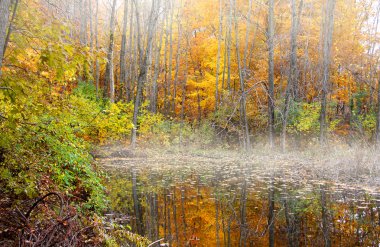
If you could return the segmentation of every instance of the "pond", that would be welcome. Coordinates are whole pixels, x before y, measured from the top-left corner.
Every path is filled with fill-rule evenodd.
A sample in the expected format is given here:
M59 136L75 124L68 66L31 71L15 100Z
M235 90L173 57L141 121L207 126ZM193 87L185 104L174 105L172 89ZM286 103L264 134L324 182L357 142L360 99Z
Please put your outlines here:
M178 156L169 159L149 158L138 159L124 158L113 158L103 162L110 176L108 188L112 200L111 204L115 221L121 214L130 216L124 224L128 224L134 232L145 236L153 241L163 239L160 243L170 246L293 246L380 246L380 193L377 186L358 186L357 182L367 178L364 173L357 172L351 176L336 176L343 173L339 169L321 168L311 164L307 165L287 160L242 158L235 159L226 157L219 159L195 156L189 157Z

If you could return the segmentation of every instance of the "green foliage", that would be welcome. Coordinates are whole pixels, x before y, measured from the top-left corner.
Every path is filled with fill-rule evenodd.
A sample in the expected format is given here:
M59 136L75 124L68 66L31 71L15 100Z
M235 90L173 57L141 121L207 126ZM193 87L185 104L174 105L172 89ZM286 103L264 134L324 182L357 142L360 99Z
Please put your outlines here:
M101 175L92 165L92 158L89 153L90 144L80 137L86 129L80 127L85 124L85 118L81 119L80 114L83 109L78 103L86 99L72 101L72 105L58 104L47 105L41 113L32 116L26 120L15 117L14 111L2 111L8 116L13 116L14 120L5 120L0 123L0 131L5 134L0 137L0 145L5 154L5 160L0 165L1 183L5 192L12 193L22 196L34 197L45 191L57 190L80 197L86 201L85 206L89 208L102 209L107 205L103 187L101 181ZM27 115L26 111L21 111L20 115Z
M293 103L293 105L290 109L289 114L289 118L288 129L291 133L304 134L314 134L319 132L320 128L320 116L321 106L319 102L314 102L309 104L307 103ZM341 119L331 119L328 123L328 130L332 131L336 130L338 126L341 122ZM328 105L327 109L328 113L332 111L335 107L333 103Z
M289 122L288 126L290 131L297 133L316 133L319 129L320 106L320 103L313 103L309 104L305 103L295 103L290 110L289 115Z
M358 116L358 124L356 124L360 126L356 126L362 128L366 134L366 135L370 136L371 134L375 132L376 126L376 113L372 111L367 114Z

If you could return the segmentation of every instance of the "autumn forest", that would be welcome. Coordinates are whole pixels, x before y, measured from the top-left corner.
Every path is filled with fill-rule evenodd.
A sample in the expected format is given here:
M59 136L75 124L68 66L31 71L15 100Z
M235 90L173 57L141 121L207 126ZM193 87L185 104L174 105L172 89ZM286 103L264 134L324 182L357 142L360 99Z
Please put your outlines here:
M0 0L0 246L135 246L206 246L226 247L273 246L380 246L380 1L374 0Z

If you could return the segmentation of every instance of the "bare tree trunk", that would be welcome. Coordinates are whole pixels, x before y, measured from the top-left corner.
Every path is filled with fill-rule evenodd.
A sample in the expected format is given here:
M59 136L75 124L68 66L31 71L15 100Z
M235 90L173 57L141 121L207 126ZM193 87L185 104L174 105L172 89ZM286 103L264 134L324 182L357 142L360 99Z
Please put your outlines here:
M244 49L243 68L244 78L247 78L248 68L248 60L249 44L249 40L251 25L251 20L252 4L252 0L247 1L249 2L247 15L246 26L246 33ZM254 40L252 42L254 45Z
M99 53L98 55L99 49L99 42L98 31L99 27L98 26L99 22L98 18L99 14L99 0L96 0L96 5L95 24L95 38L96 54L95 75L96 93L97 97L99 97L100 75L100 70L99 57L98 59Z
M237 58L239 77L241 97L240 102L240 114L241 126L243 134L243 146L246 151L250 149L249 130L247 117L246 110L246 102L245 81L245 71L242 70L245 68L246 60L244 56L244 61L243 68L242 68L241 64L240 53L238 31L238 25L236 5L236 0L233 0L234 15L235 37L236 54ZM246 41L248 38L249 32L247 30L246 37ZM248 11L248 19L250 15L251 10L249 9ZM250 8L251 8L251 2L250 0L250 4L249 8ZM249 18L246 22L249 23ZM247 44L246 47L244 48L247 48ZM246 54L246 49L245 52Z
M176 0L170 0L171 7L170 10L170 14L169 33L169 52L168 71L168 90L170 96L171 89L172 77L173 51L173 24L174 6L174 1ZM169 100L168 107L167 105L169 113L170 111L170 102ZM174 100L174 99L175 98L171 99Z
M282 150L285 151L286 149L286 142L287 126L290 103L292 96L296 98L298 94L297 83L298 85L297 56L297 39L299 23L300 16L302 9L303 4L303 0L301 0L299 10L297 16L296 7L296 0L291 0L291 11L292 15L291 34L291 43L290 62L290 66L287 85L285 95L285 104L283 113L282 134ZM293 89L293 92L290 91Z
M128 49L130 56L129 54L130 59L129 70L127 81L127 87L128 87L127 91L128 93L127 98L127 102L129 102L133 100L134 92L134 88L133 83L135 72L134 70L136 61L136 51L135 47L136 39L134 39L134 32L135 32L134 28L134 24L133 19L134 21L133 1L131 1L130 7L131 11L130 20L129 41L129 45Z
M2 73L2 71L1 71L4 55L4 50L7 33L7 29L9 21L10 9L11 4L11 0L1 0L0 5L0 77Z
M201 101L200 90L198 86L196 90L197 94L197 102L198 118L197 117L198 124L197 122L199 128L199 126L200 126L202 118L202 112Z
M85 13L81 12L80 15L80 42L82 46L87 46L87 17L86 4L86 0L80 0L80 11L85 11L83 12Z
M123 85L125 89L126 101L128 101L129 89L127 85L127 77L128 79L127 72L127 64L126 60L127 50L127 35L128 15L128 9L129 5L128 0L124 0L124 15L123 20L122 39L121 43L120 60L120 81L121 85Z
M268 28L267 32L268 38L267 36L269 54L268 55L268 85L269 89L268 96L268 111L269 119L268 117L269 135L269 143L271 147L274 147L274 91L274 0L268 0Z
M226 75L227 59L227 45L228 47L227 42L228 44L227 39L227 33L228 29L226 27L226 31L224 41L224 52L223 57L224 61L223 65L222 80L222 90L226 89L225 88L225 79ZM222 95L221 101L221 105L222 103L223 105L224 95Z
M187 39L187 44L186 55L184 75L184 79L182 83L182 87L181 112L181 119L180 138L180 147L182 147L183 141L183 130L185 119L185 108L186 94L186 90L188 71L188 63L187 54L189 46L189 43Z
M89 59L90 69L89 73L92 75L93 75L93 60L94 48L94 37L93 20L93 15L92 0L87 1L89 2L88 6L89 10L89 15L90 33L90 50L91 54ZM93 83L93 76L91 79L91 83Z
M323 41L322 46L323 44L323 52L322 69L323 69L321 105L320 122L320 141L321 145L326 145L327 141L327 121L326 117L327 113L327 98L330 76L330 68L331 52L333 32L334 20L334 16L335 0L327 0L324 10L325 15L323 23L323 32L322 37Z
M168 108L168 104L169 98L168 100L170 90L168 86L168 57L169 37L169 27L168 29L169 23L169 12L171 7L170 6L170 1L165 1L165 5L168 12L167 13L165 17L165 37L164 56L164 82L164 95L163 110L164 114L167 114Z
M13 8L12 15L11 19L9 23L9 28L8 28L6 37L3 50L3 54L5 54L10 38L10 36L12 32L13 28L13 24L16 16L19 2L19 0L15 0L15 2ZM1 71L0 74L1 76ZM1 65L0 67L1 69Z
M151 11L149 17L148 24L146 52L144 53L142 45L142 40L140 26L140 15L138 7L138 1L135 1L135 7L137 26L136 24L137 32L137 43L139 48L140 58L140 70L137 84L137 88L136 97L134 105L133 119L132 121L133 127L131 133L131 147L134 148L136 147L137 131L138 128L137 123L137 119L139 114L141 101L142 101L142 96L144 85L146 81L147 76L147 72L150 65L148 57L149 58L151 51L153 39L153 31L154 31L158 16L158 11L159 5L156 0L152 0L152 4Z
M173 114L175 117L176 113L176 103L177 89L179 70L180 63L181 49L180 43L182 36L182 31L181 27L180 18L178 18L178 29L177 46L176 62L175 77L174 83L173 88L174 86L173 93L173 100L172 104ZM178 11L178 17L180 16L180 11Z
M106 82L109 86L109 98L111 103L115 103L115 99L114 70L114 66L113 62L114 54L114 37L116 13L116 8L117 0L113 0L112 8L111 12L110 21L110 39L109 46L107 54L107 58L106 77Z
M227 26L226 40L227 48L227 85L229 93L231 93L231 56L232 30L232 9L231 0L230 0L229 13L228 21Z
M156 47L154 71L154 76L152 86L151 94L150 107L151 112L156 113L157 113L157 107L158 101L157 103L158 97L158 81L160 70L160 64L161 52L163 40L164 27L160 27L159 35L158 40L158 44Z
M221 2L224 0L219 0L219 25L218 42L218 46L216 70L216 74L215 91L215 113L218 109L219 101L219 73L220 67L221 49L221 44L223 28L223 16L222 7L223 3Z
M377 80L378 81L377 86L378 86L377 91L377 118L375 135L376 139L376 144L379 148L380 146L380 77L378 77ZM380 2L379 2L376 13L376 16L374 22L374 36L373 34L374 37L377 33L379 22L380 6ZM374 68L370 70L374 73L376 72L377 62L374 64L373 64L372 60L373 61L372 57L374 53L375 49L375 48L377 45L376 41L374 41L371 48L371 67L375 67ZM380 212L379 215L380 217Z

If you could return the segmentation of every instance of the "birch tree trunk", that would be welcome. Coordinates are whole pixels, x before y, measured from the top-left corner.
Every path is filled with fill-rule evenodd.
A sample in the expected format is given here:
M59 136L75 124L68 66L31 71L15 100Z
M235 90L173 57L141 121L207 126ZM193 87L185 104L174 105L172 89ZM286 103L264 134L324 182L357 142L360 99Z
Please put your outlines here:
M242 70L240 54L238 31L238 25L236 5L236 0L230 0L234 2L230 3L233 5L234 12L234 16L235 38L235 43L237 62L239 75L240 89L241 96L240 101L240 118L241 126L243 134L243 146L244 150L248 150L250 148L249 131L246 112L246 99L245 84L244 73Z
M95 71L95 75L96 93L97 97L99 97L99 92L100 74L100 67L98 55L99 49L99 44L98 29L99 27L98 23L99 7L99 0L96 0L96 5L95 24L95 40L96 54Z
M89 71L92 76L94 69L93 71L94 66L93 62L94 48L94 35L93 18L93 13L92 0L89 0L89 6L88 4L89 12L88 10L89 15L90 33L90 50L91 54L89 60L90 67L90 71ZM93 76L91 79L91 83L93 83Z
M130 21L129 40L129 45L128 50L130 54L129 74L128 78L127 87L128 87L127 92L129 93L127 96L127 102L129 102L133 100L134 92L134 88L132 84L134 76L134 71L135 65L134 67L135 62L134 60L136 56L135 55L135 49L134 43L136 43L134 37L134 23L133 21L134 19L133 2L132 0L130 5L131 11Z
M170 3L171 2L167 1L165 2L165 6L168 12L167 13L165 17L165 37L164 56L164 95L163 110L164 114L167 114L168 104L168 98L170 90L168 87L168 57L169 37L169 31L168 27L169 23L169 13L171 6L170 8Z
M133 149L136 147L137 131L138 127L137 123L137 119L139 114L141 101L142 101L142 96L144 85L146 81L147 77L147 72L150 65L149 63L149 59L151 51L153 39L153 34L157 20L158 16L159 0L152 0L152 4L151 11L149 15L148 23L147 40L146 51L144 55L142 44L142 40L140 26L140 15L138 5L138 1L135 1L136 22L137 34L137 42L139 50L140 56L140 68L137 85L137 89L135 101L134 106L133 118L132 123L133 125L131 133L131 146Z
M219 24L218 43L217 61L216 64L216 72L215 91L215 113L218 109L219 99L219 74L220 66L221 50L221 46L223 23L222 24L223 20L222 3L223 0L219 0Z
M86 0L80 0L80 11L83 11L84 9L84 13L80 13L80 42L82 46L86 46L87 44L87 17L86 4Z
M168 83L168 91L170 96L171 89L172 77L172 73L173 55L173 24L174 6L174 0L173 0L171 1L170 2L171 5L170 10L170 14L169 33L169 52L168 71L168 80L167 85ZM168 109L170 109L170 100L168 104ZM171 99L174 100L174 99L175 98Z
M9 27L7 31L6 38L4 44L3 53L1 54L5 54L8 45L9 39L10 41L10 36L12 32L13 28L13 23L15 19L19 3L19 0L15 0L15 2L13 8L11 20L9 22ZM1 65L0 67L1 69Z
M176 113L176 106L177 88L179 72L180 61L181 51L181 43L180 43L182 36L182 31L181 27L180 18L178 18L178 30L177 47L176 61L175 76L174 83L173 88L174 86L173 93L173 100L172 104L173 114L175 117ZM180 16L179 11L178 13L178 17Z
M1 0L0 5L0 76L2 75L2 71L1 71L4 55L4 50L7 33L8 24L9 22L10 8L11 4L11 0Z
M160 71L160 58L163 40L163 37L164 29L162 26L160 29L158 41L159 43L157 47L156 48L155 60L154 71L154 76L152 86L151 98L150 103L150 108L153 113L157 113L157 109L158 89L158 79Z
M377 118L375 135L376 139L376 144L379 148L380 146L380 78L378 75L377 82L378 82L377 87L378 85L377 92ZM374 21L374 25L373 32L374 32L373 36L376 36L379 24L380 5L380 1L377 8L375 19ZM372 67L377 67L378 62L373 62L373 60L372 58L375 48L378 44L374 40L371 47L371 72L376 73L376 69L373 69Z
M226 41L227 47L227 85L229 93L230 95L231 91L231 51L232 27L232 9L231 0L230 2L229 11L229 15L227 25Z
M109 98L111 103L115 103L115 99L114 70L114 66L113 62L114 54L114 34L115 26L116 6L117 0L113 0L112 8L111 12L110 21L110 37L109 46L107 54L107 58L106 77L106 83L109 87Z
M127 35L128 15L128 9L129 5L128 0L124 0L124 15L123 20L122 39L121 43L120 60L120 81L121 85L124 85L125 90L126 100L128 100L129 91L129 87L127 85L127 65L126 61L127 49Z
M269 143L272 148L274 145L274 89L274 0L268 0L268 28L267 32L268 38L267 36L269 54L268 55L268 89L269 87L268 94L268 111L269 119L268 117L269 135Z
M326 117L327 113L327 97L330 78L331 49L333 33L334 17L335 0L326 0L326 4L323 12L325 13L323 24L322 37L323 41L322 46L323 44L322 50L323 54L322 55L322 68L323 72L322 76L322 89L321 102L320 125L320 141L321 145L326 145L327 141L327 121Z
M291 0L291 10L292 16L291 21L292 19L291 26L291 35L290 33L291 38L290 65L287 85L285 95L285 104L283 113L282 134L282 150L285 151L286 149L286 144L287 126L288 118L290 103L293 97L296 98L298 94L298 89L296 88L298 83L298 79L297 56L297 38L299 25L299 21L303 3L303 0L301 0L299 10L297 16L296 7L296 0Z

